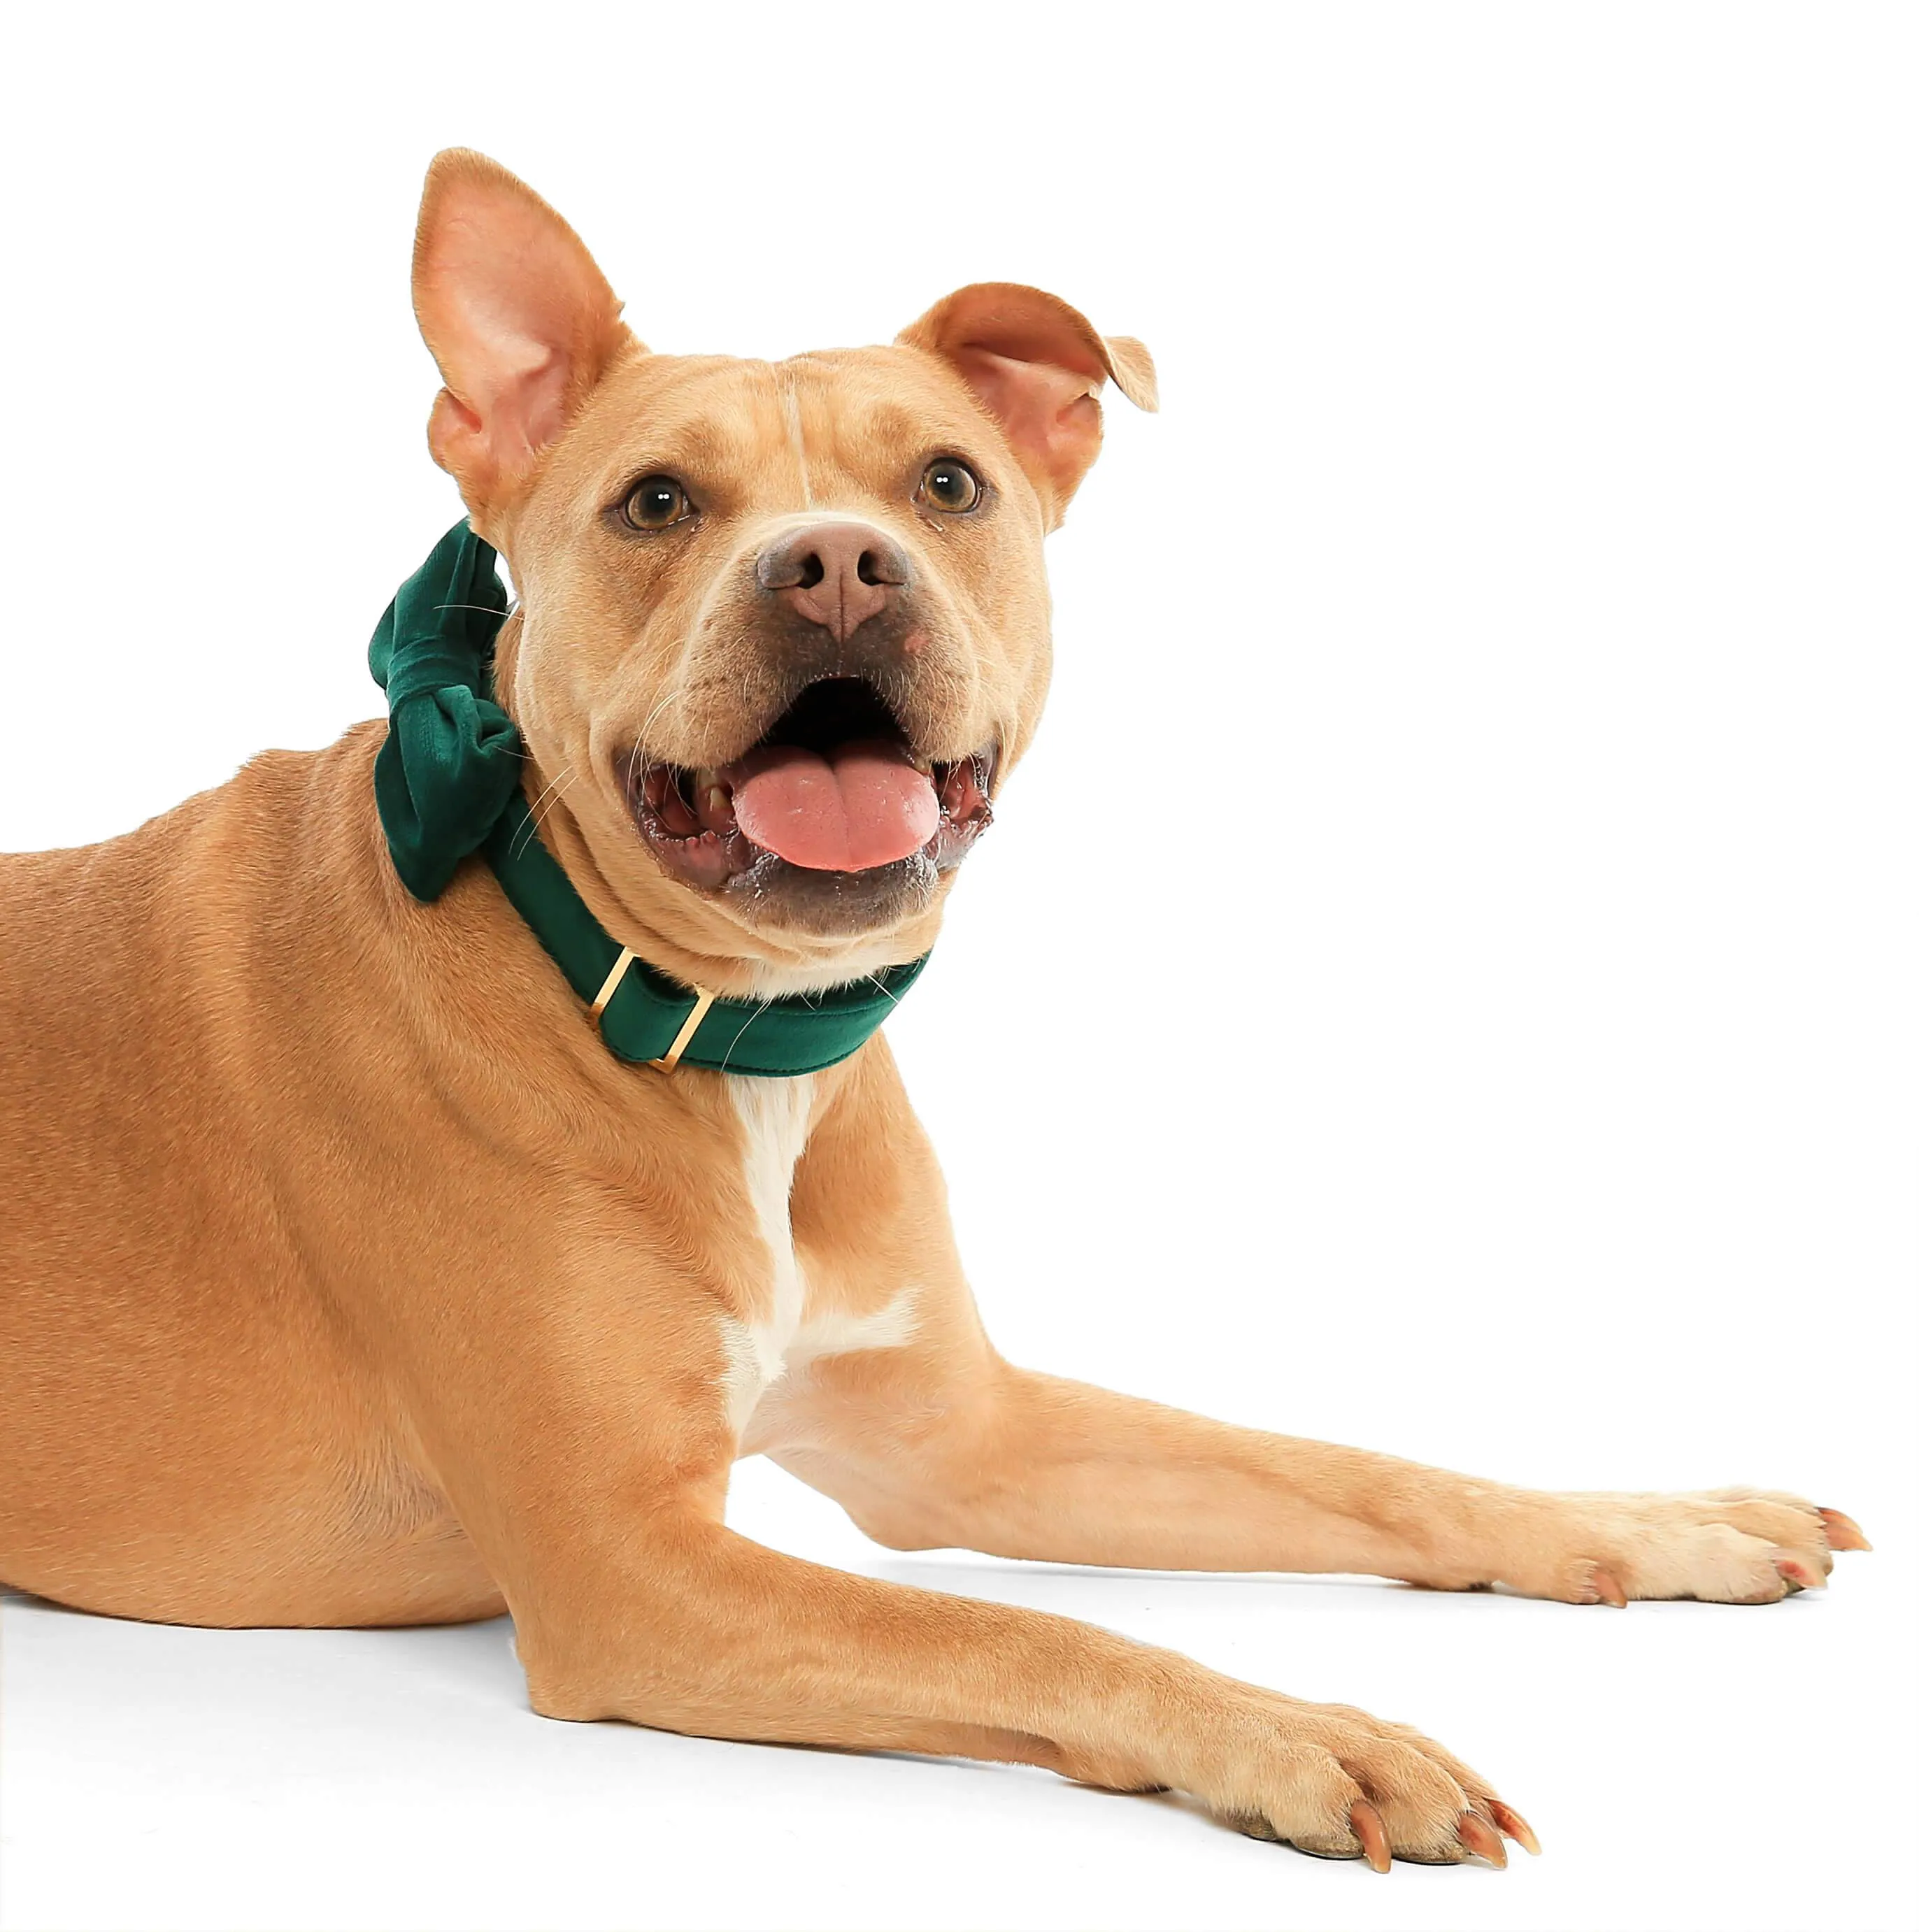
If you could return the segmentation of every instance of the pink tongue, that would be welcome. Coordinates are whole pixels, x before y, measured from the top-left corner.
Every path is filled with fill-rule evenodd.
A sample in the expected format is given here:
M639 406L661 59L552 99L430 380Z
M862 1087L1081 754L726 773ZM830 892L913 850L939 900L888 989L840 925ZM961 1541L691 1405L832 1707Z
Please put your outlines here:
M795 746L774 746L750 753L728 771L737 823L750 840L797 866L822 871L857 872L902 860L926 843L939 828L939 805L931 779L911 764L902 748L883 740L845 745L825 756Z

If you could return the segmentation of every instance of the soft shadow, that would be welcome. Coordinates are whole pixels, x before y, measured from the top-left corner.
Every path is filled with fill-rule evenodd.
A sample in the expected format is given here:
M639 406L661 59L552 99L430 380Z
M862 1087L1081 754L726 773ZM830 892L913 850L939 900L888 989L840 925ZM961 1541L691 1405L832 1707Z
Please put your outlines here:
M204 1625L122 1617L64 1604L9 1586L0 1591L0 1602L11 1615L80 1621L225 1636L272 1636L296 1645L304 1640L333 1648L372 1652L383 1657L404 1657L407 1670L450 1687L497 1700L504 1693L510 1700L524 1702L524 1680L513 1646L513 1626L509 1616L452 1624L390 1626Z
M1075 1564L1006 1558L971 1563L905 1557L878 1561L870 1566L875 1574L894 1580L967 1594L966 1582L990 1576L1128 1580L1188 1587L1235 1587L1269 1590L1275 1588L1407 1591L1419 1587L1389 1580L1361 1575L1164 1570Z
M35 1614L79 1618L90 1618L100 1615L76 1606L65 1605L11 1586L0 1590L0 1604L11 1610Z

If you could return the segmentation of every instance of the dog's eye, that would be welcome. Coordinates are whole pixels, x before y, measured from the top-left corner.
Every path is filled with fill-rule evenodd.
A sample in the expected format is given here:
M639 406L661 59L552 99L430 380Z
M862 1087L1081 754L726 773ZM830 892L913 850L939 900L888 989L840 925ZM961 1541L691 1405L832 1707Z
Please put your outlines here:
M966 465L956 459L941 458L930 463L924 471L917 494L922 500L935 508L951 513L962 513L975 508L984 493L979 479Z
M625 520L634 529L647 531L660 531L684 520L694 512L683 486L674 478L660 474L644 478L630 492L623 508Z

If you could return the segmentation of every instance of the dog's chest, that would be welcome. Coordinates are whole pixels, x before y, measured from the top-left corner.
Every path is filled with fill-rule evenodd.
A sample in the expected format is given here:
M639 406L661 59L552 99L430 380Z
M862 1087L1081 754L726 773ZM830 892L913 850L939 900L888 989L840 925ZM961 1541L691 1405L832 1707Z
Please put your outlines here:
M777 1078L728 1076L728 1084L742 1129L744 1188L769 1262L770 1274L753 1319L726 1323L728 1403L736 1432L743 1436L762 1396L776 1383L823 1356L866 1348L899 1346L909 1338L913 1326L910 1294L903 1292L878 1309L863 1314L809 1306L808 1286L795 1249L789 1208L794 1174L806 1146L814 1096L812 1076Z

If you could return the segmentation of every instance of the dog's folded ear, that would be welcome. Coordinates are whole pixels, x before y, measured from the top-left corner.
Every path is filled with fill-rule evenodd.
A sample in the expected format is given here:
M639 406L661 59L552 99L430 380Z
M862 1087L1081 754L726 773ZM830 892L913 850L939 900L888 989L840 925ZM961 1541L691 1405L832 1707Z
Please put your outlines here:
M1020 284L987 283L969 285L944 298L899 336L899 343L936 355L953 368L999 424L1046 508L1049 526L1055 526L1100 448L1102 432L1098 391L1109 379L1136 406L1151 412L1158 406L1153 359L1143 344L1129 337L1103 338L1083 314L1055 296Z
M611 362L624 351L641 348L620 320L620 304L584 246L566 223L527 186L488 158L470 150L450 149L437 154L428 173L416 236L412 284L416 316L445 383L431 413L428 439L435 460L454 475L470 508L479 510L505 495L554 440Z

